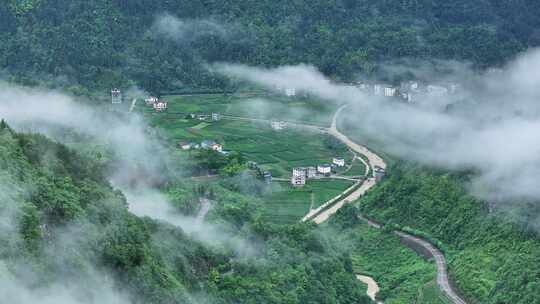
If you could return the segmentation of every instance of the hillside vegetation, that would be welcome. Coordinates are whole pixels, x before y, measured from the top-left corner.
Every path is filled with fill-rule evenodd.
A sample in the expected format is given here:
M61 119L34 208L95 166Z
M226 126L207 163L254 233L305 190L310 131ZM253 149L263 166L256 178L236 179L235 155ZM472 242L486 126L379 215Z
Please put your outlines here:
M410 164L398 163L390 168L391 175L380 186L359 201L360 210L373 218L402 227L409 227L421 235L426 235L434 241L441 242L449 260L450 273L458 286L473 303L540 303L540 266L540 241L532 219L538 212L533 205L526 209L521 208L523 214L515 220L510 220L507 213L501 214L497 211L490 212L486 203L477 200L468 193L465 187L466 175L458 174L450 174Z
M350 259L319 238L312 226L305 224L281 227L263 224L258 219L257 203L253 199L213 186L212 197L216 202L210 218L249 243L255 249L245 257L230 245L219 245L200 241L186 234L179 228L147 218L140 218L128 212L126 198L108 183L103 166L92 159L80 155L60 144L53 142L41 135L15 133L2 121L0 128L0 179L1 217L0 242L9 245L0 247L0 262L6 269L0 268L0 281L16 280L16 285L37 297L44 290L58 286L75 294L81 303L102 303L103 290L98 287L109 282L112 290L127 297L130 303L318 303L370 303L350 267ZM193 197L189 184L173 183L170 191L177 203ZM62 296L58 291L51 294L56 297Z
M263 0L235 1L93 0L31 0L19 1L10 0L0 2L0 67L20 82L31 84L41 81L64 86L79 94L89 93L88 88L109 89L114 86L126 87L134 83L152 92L171 90L216 89L227 85L223 79L211 75L201 64L208 62L238 62L254 65L274 66L288 64L308 63L317 66L327 75L346 78L362 73L372 75L377 72L380 63L401 58L466 60L479 67L498 65L526 47L540 45L539 19L540 5L536 0L481 0L477 1L413 0L367 0L275 1ZM183 21L165 23L165 33L154 23L173 15Z

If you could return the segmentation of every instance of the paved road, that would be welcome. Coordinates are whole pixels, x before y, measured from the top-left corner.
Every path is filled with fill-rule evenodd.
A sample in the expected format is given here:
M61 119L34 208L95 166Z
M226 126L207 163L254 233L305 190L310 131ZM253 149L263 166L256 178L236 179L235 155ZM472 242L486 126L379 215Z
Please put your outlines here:
M467 304L457 293L452 287L449 282L446 259L440 250L427 241L412 235L398 231L393 232L402 238L407 239L421 246L430 252L435 259L437 270L437 283L442 292L455 304ZM363 146L359 145L351 140L346 136L339 132L337 128L337 119L340 113L344 110L346 106L342 106L335 114L330 128L327 132L336 137L356 152L365 155L368 159L370 166L377 166L386 169L386 164L383 159ZM328 217L336 212L346 203L354 201L363 195L366 191L375 186L376 182L374 178L368 178L359 189L336 204L331 208L323 212L313 219L318 225L328 219ZM370 221L367 223L376 228L380 228L380 225Z
M395 231L394 233L404 239L409 240L421 246L429 251L435 260L437 268L437 283L440 289L451 299L454 304L467 304L455 291L452 287L449 282L447 271L447 265L446 260L442 252L430 243L420 238L399 231Z
M386 164L383 159L365 147L358 144L351 140L337 129L337 119L340 114L347 106L341 106L335 114L330 128L320 127L302 123L288 122L289 127L299 128L321 133L327 133L335 137L344 143L352 150L367 157L368 163L362 160L368 169L377 166L386 169ZM424 240L406 233L395 231L394 233L401 237L409 240L427 249L433 256L436 262L437 270L437 282L439 287L454 304L467 304L457 293L452 287L449 282L446 259L441 251L428 242ZM316 224L320 224L324 222L346 204L354 201L361 197L370 189L376 185L376 180L372 177L368 177L358 189L335 203L332 207L325 210L313 218L313 215L319 212L324 205L310 212L302 221L306 221L312 219ZM224 115L223 118L227 119L251 121L266 122L270 120L233 116L228 116ZM381 228L378 224L368 221L370 225L376 228Z

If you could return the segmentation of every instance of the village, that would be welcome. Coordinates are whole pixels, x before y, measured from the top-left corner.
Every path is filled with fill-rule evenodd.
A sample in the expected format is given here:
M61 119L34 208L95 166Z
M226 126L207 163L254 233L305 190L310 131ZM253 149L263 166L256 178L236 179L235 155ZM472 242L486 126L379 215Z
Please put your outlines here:
M347 178L339 175L346 170L346 160L342 157L336 156L326 163L314 164L310 166L294 167L290 173L289 183L294 187L302 187L306 185L309 180L315 180L327 178ZM181 140L177 144L177 148L184 151L207 149L212 150L224 155L229 155L231 151L224 150L224 145L210 139L204 139L200 141ZM375 84L357 83L356 86L362 90L367 91L372 90L374 95L390 97L395 97L406 90L380 84ZM181 113L187 119L197 120L202 122L207 121L216 122L220 121L223 117L222 113L214 112L205 113L201 112L195 112L193 113ZM250 161L248 164L249 169L256 171L259 177L267 183L271 183L275 179L281 181L287 180L283 178L274 178L271 171L262 169L256 162ZM146 106L151 106L156 113L167 111L169 103L165 100L152 96L144 99ZM300 97L307 97L307 93L301 93L294 88L274 87L278 92L289 98ZM269 120L270 128L275 131L282 131L287 130L289 124L286 120ZM122 102L122 95L120 90L116 88L111 91L112 104L117 104ZM428 86L424 89L428 92L438 92L441 94L447 94L454 91L445 90L441 87L432 86ZM410 82L406 85L401 85L415 92L422 92L423 90L417 82ZM373 176L379 181L385 174L385 170L379 167L374 168ZM350 161L353 162L355 158Z

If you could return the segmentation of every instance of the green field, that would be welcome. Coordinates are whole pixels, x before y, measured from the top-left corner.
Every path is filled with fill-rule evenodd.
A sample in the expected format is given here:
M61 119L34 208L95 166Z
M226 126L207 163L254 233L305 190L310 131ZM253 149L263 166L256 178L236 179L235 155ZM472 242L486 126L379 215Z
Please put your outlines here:
M237 94L233 95L213 94L182 96L171 95L161 97L168 102L168 113L173 114L206 113L210 113L214 112L226 115L247 117L271 120L276 119L290 121L297 121L304 122L315 125L326 126L330 125L332 117L338 106L334 103L326 102L314 99L304 99L290 98L260 93L248 95ZM152 108L139 103L138 110L147 113L153 112Z
M151 125L159 128L165 137L173 144L180 141L189 141L200 142L205 139L211 139L223 144L225 150L240 152L247 160L257 162L262 169L270 171L275 178L289 178L293 167L304 166L315 166L322 163L331 163L333 157L344 157L349 164L353 156L344 146L335 150L328 147L322 135L299 130L287 129L279 132L272 129L269 122L257 122L223 119L219 121L201 120L189 117L186 113L207 112L216 112L247 116L263 117L252 111L247 111L250 107L247 103L253 102L251 98L219 95L203 95L199 96L171 96L165 97L169 102L169 110L163 113L154 113L152 107L143 105L138 108L148 119ZM308 212L311 205L311 192L314 196L314 207L317 207L345 190L353 184L349 181L335 180L311 180L304 188L292 188L288 183L280 182L278 189L262 199L267 203L264 216L277 223L290 223L298 221ZM276 101L276 107L264 111L285 115L287 100ZM295 100L294 106L307 112L318 109L306 107L306 102ZM330 107L327 112L322 111L317 115L310 115L314 119L331 119ZM177 153L189 153L181 151Z
M345 176L364 176L366 172L366 168L364 164L359 160L355 160L353 163L351 168L347 171L342 174Z
M338 195L346 189L352 186L353 182L341 180L331 180L326 179L322 180L310 180L305 187L298 188L292 187L288 182L279 182L280 187L275 191L265 196L263 199L265 203L264 212L264 217L275 223L293 223L298 221L309 212L311 207L316 208ZM313 195L313 207L312 204L312 193Z
M248 160L257 162L263 169L271 171L274 177L288 177L293 167L302 166L315 166L321 163L330 163L335 156L345 157L349 161L350 155L345 148L338 151L330 150L324 143L323 135L293 130L273 131L268 123L228 120L223 119L216 122L202 122L197 119L187 119L183 116L159 113L161 114L147 114L152 125L160 128L168 139L173 143L186 140L199 142L205 139L211 139L223 144L225 150L241 152Z

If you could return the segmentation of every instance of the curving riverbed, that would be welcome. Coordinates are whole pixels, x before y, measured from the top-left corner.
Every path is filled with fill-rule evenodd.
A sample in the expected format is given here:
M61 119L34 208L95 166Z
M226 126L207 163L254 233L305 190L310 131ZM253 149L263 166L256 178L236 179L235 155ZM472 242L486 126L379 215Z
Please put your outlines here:
M368 276L362 275L356 275L356 278L360 281L364 283L368 286L367 293L367 294L374 302L378 304L382 304L384 302L378 301L376 299L376 295L379 291L380 289L376 281L372 278Z

